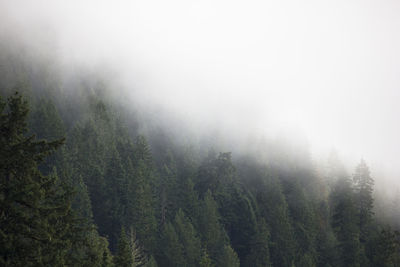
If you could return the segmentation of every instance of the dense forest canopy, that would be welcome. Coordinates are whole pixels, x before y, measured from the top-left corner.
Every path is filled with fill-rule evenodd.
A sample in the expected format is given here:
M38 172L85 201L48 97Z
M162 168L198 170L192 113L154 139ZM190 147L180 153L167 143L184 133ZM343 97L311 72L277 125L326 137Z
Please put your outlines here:
M265 141L247 151L234 149L236 144L220 138L175 138L177 132L153 121L143 119L143 115L126 108L113 97L108 97L107 86L99 77L74 76L75 83L67 83L59 78L42 62L33 62L23 54L3 48L1 70L1 211L1 264L5 266L33 265L38 266L342 266L396 266L400 264L398 225L399 212L396 205L380 219L375 214L374 177L364 159L349 172L333 152L324 168L313 161L307 146L283 140L277 143ZM230 145L236 154L219 150ZM81 95L71 94L72 89Z
M118 75L108 66L97 67L81 64L62 65L52 41L38 45L2 29L0 24L0 266L88 266L245 267L313 267L400 266L400 192L391 191L392 195L386 196L379 172L370 167L369 158L361 158L352 167L335 152L322 159L315 157L305 136L300 134L292 135L264 136L256 132L252 135L243 134L254 130L250 125L230 123L227 109L213 116L223 120L209 124L206 117L203 128L198 127L199 119L191 121L190 103L183 105L189 112L180 116L165 107L151 104L145 93L136 95L134 100L119 88Z

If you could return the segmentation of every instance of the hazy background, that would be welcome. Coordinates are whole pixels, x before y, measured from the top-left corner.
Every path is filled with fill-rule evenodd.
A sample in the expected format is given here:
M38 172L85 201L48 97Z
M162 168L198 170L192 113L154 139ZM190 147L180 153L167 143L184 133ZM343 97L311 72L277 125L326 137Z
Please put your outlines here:
M144 106L160 107L183 118L189 125L202 130L216 126L240 136L262 135L273 136L283 133L295 133L307 136L315 158L334 147L346 161L352 164L363 156L381 177L389 177L396 182L400 174L400 128L399 124L400 104L400 2L386 0L340 1L223 1L219 0L183 1L58 1L0 0L0 39L11 33L27 41L34 51L55 57L65 66L82 66L112 70L109 75L118 82L115 93L133 101L139 98Z

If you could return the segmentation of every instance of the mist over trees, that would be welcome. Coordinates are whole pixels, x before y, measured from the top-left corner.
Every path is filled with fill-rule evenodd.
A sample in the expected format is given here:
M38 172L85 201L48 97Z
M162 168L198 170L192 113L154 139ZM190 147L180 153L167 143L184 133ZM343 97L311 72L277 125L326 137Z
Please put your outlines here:
M0 134L0 266L197 266L201 267L268 266L400 266L399 212L395 207L384 220L375 216L374 177L364 159L349 172L335 155L331 156L326 169L314 162L306 145L286 143L274 146L272 141L261 142L248 149L237 149L237 143L200 136L189 136L192 129L181 129L178 123L166 121L162 123L136 109L125 106L123 98L100 76L74 74L67 79L42 60L32 60L29 53L18 47L7 49L0 49Z

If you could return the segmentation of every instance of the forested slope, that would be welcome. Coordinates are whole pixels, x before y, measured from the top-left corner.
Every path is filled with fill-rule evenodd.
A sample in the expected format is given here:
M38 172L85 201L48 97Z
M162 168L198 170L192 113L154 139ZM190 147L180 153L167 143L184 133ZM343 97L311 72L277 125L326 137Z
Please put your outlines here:
M52 69L52 64L31 59L23 51L6 53L4 48L1 55L0 82L1 97L0 194L0 264L6 266L225 266L400 266L399 235L388 226L394 222L383 222L375 218L373 192L374 181L367 165L363 160L350 171L346 171L339 159L332 156L328 168L322 168L312 161L306 148L296 147L295 151L283 147L259 146L260 154L251 150L235 154L220 150L218 142L205 143L195 138L180 139L173 136L173 132L158 125L135 111L122 105L124 96L116 94L101 77L72 74L67 80ZM189 130L175 129L185 135Z

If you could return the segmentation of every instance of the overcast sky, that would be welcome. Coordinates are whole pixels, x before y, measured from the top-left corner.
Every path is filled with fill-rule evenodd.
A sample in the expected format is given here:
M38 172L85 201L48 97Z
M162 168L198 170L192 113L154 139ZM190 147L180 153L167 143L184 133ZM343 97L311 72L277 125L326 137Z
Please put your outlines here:
M118 70L120 79L128 89L120 94L139 93L154 105L160 105L195 121L224 121L233 127L244 128L266 134L288 128L295 128L307 135L314 151L335 148L348 158L363 158L393 173L400 173L400 104L400 1L379 0L252 1L216 0L116 1L0 0L0 30L17 32L29 37L33 46L39 47L45 43L48 36L56 36L57 44L55 48L61 60L90 66L106 62Z

